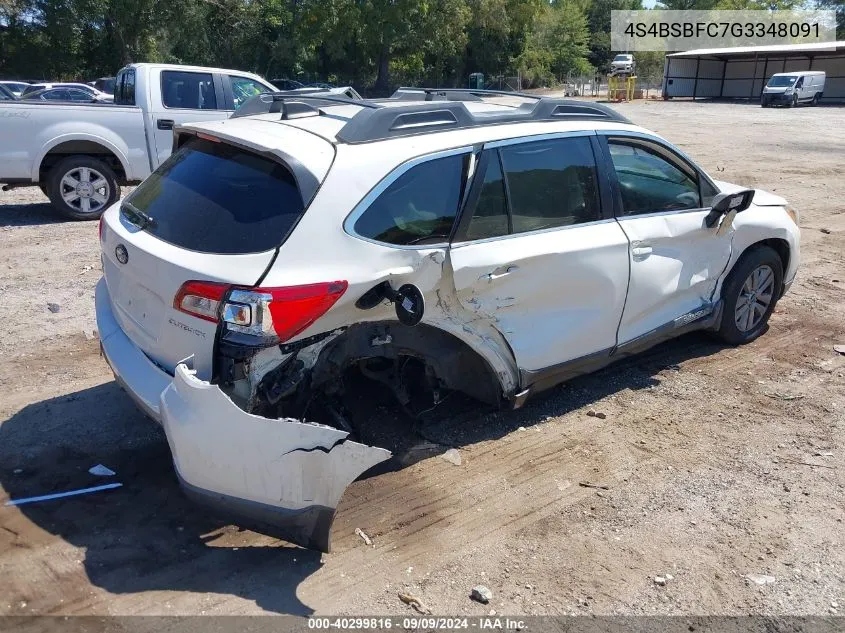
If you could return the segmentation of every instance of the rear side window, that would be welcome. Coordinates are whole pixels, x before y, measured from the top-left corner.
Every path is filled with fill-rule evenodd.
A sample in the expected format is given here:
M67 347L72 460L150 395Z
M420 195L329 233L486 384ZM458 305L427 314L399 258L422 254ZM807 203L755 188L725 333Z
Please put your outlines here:
M491 155L485 174L478 201L467 229L467 239L473 240L506 235L509 233L509 224L508 209L503 176L498 155L494 150Z
M242 254L270 250L283 242L305 211L296 181L289 169L279 162L223 143L192 138L169 158L130 195L121 212L136 224L139 217L133 217L134 209L149 218L144 230L167 242L194 251L226 254Z
M501 155L510 196L513 232L518 233L583 223L600 219L600 207L595 163L589 137L576 137L515 145L502 148Z
M217 104L212 74L208 73L173 71L162 71L161 76L162 100L165 107L169 108L192 109L217 109Z
M465 154L430 160L410 168L390 184L354 223L354 232L362 237L397 245L420 245L446 242L450 235L462 196L469 156Z
M579 224L599 220L601 213L596 165L589 137L573 137L522 143L488 151L488 161L482 188L467 229L466 239L474 240Z
M135 70L132 68L127 68L119 72L115 81L114 88L114 103L118 105L135 105Z

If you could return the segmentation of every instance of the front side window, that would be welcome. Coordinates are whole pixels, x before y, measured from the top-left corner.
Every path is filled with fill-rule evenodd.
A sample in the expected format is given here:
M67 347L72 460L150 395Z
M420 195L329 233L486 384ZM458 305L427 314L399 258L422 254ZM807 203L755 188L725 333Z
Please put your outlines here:
M357 235L377 241L398 245L419 245L441 243L449 239L462 196L469 154L458 154L424 162L410 168L390 184L354 222L353 229Z
M199 109L204 110L217 108L216 98L212 75L208 73L173 71L162 71L161 76L162 99L164 106L168 108L191 109Z
M263 93L270 92L270 89L256 81L245 77L235 76L229 76L233 99L234 109L236 110L246 101L252 97Z
M679 163L672 161L656 147L651 147L647 144L620 140L609 140L610 154L619 184L624 214L629 215L702 208L697 175L690 169L682 169Z

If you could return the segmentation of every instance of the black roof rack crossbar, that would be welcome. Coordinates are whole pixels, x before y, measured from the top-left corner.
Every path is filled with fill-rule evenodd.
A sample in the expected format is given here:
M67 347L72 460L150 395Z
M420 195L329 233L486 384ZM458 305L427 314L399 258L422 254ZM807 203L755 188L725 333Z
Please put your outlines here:
M240 108L233 113L230 118L236 118L261 114L281 112L283 119L310 114L315 115L319 114L319 103L326 105L356 105L363 108L378 108L383 107L374 102L329 94L323 89L315 89L311 90L299 90L262 93L251 98L242 104Z
M444 100L463 100L459 98L465 94L471 98L466 100L479 100L483 97L501 96L516 97L534 100L540 100L547 97L539 95L514 91L462 88L430 88L408 87L399 87L390 98L397 97L401 93L405 94L414 93L422 93L426 95L436 96L438 95L444 98Z
M428 101L482 101L481 97L474 94L469 90L436 89L414 88L405 88L399 87L388 99L378 99L377 102L384 102L407 101L411 102Z
M466 89L399 88L390 98L378 100L356 99L327 93L322 89L285 91L257 95L246 101L230 118L235 118L268 113L281 113L283 119L322 115L321 108L339 105L354 105L360 108L336 134L338 142L354 144L436 132L509 123L564 120L597 120L629 124L629 120L605 105L588 101L555 98L515 92ZM479 102L490 96L519 97L530 101L512 107L472 111L466 107L466 102Z
M405 104L361 110L353 116L335 136L340 142L354 144L412 135L509 123L566 120L597 120L629 124L629 120L605 105L592 102L531 96L536 101L508 109L471 112L463 102L455 100L409 101Z

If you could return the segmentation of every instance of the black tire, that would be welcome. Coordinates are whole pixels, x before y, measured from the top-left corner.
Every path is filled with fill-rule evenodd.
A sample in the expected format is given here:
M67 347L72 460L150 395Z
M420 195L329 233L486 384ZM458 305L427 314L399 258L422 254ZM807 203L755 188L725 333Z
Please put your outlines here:
M768 321L780 295L783 283L783 266L778 252L767 246L758 246L744 253L731 272L722 289L723 310L720 326L716 335L727 343L734 345L746 344L756 339L766 330ZM765 267L769 268L773 274L771 289L771 299L757 322L747 330L740 328L737 323L738 318L737 305L741 297L745 298L744 287L752 274L759 270L765 273ZM752 303L755 308L757 295L754 295Z
M53 205L63 216L76 220L98 220L103 212L120 197L120 188L118 179L113 170L102 160L84 155L72 155L62 160L50 170L47 180L47 192ZM77 195L74 199L74 188L68 183L77 181ZM79 185L85 182L90 185L90 189ZM94 188L102 179L102 186ZM83 180L86 173L89 181Z

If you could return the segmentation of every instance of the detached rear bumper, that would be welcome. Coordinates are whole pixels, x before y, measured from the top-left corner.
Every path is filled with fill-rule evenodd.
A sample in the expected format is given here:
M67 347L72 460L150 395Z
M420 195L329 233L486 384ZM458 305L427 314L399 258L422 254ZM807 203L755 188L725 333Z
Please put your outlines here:
M390 458L390 451L349 441L347 432L321 425L305 423L294 419L271 419L251 414L238 407L218 386L199 379L183 364L178 365L174 377L160 369L127 337L114 318L105 281L101 279L96 288L96 312L103 354L113 371L116 379L144 412L162 425L167 437L179 481L188 497L229 517L236 523L289 541L307 548L329 551L331 527L337 506L347 486L369 468Z
M199 379L183 364L179 364L172 382L161 395L162 421L173 456L175 469L186 493L196 501L236 518L238 523L306 547L328 552L330 548L330 531L336 508L347 486L365 471L391 457L390 451L349 441L347 432L326 426L301 422L290 418L270 419L245 412L215 385Z
M116 380L144 413L157 422L161 424L160 405L161 394L174 378L157 366L130 340L117 323L113 312L106 282L104 278L98 282L95 292L96 317L102 353L113 372Z

